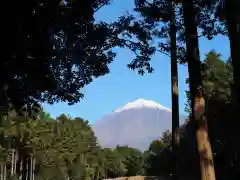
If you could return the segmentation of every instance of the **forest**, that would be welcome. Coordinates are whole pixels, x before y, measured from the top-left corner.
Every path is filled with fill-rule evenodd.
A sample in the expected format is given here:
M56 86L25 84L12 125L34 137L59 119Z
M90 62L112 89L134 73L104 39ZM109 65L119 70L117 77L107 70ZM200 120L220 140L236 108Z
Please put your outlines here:
M157 139L151 143L148 150L143 152L133 148L125 146L119 146L114 149L100 147L88 121L78 117L72 117L62 114L57 118L53 119L50 114L41 109L34 114L35 118L31 118L11 112L8 116L3 116L1 120L1 142L4 142L1 151L1 174L5 176L33 176L40 177L44 179L77 179L96 179L96 180L126 176L146 175L147 176L169 176L173 173L172 162L172 140L171 131L166 131L161 135L161 139ZM205 91L207 117L209 120L209 135L211 142L217 179L237 179L240 166L240 161L236 155L240 153L236 147L234 138L238 138L236 134L230 131L235 128L236 124L227 125L234 117L231 99L231 87L233 78L232 71L231 59L223 61L220 54L212 50L207 54L203 62L204 70L202 73L204 79L203 83ZM180 127L180 146L179 150L181 155L180 166L181 176L189 178L198 176L199 172L196 149L194 132L192 128L193 123L187 118L185 124ZM188 102L186 104L186 112L189 108ZM25 173L20 173L22 169L26 169ZM20 177L23 179L28 177Z
M111 0L33 0L29 1L4 1L2 6L12 15L2 19L3 45L2 58L0 62L0 115L0 180L13 179L29 180L40 179L98 179L137 175L156 176L165 176L175 180L182 178L208 180L234 180L240 178L240 149L238 135L239 126L238 121L240 109L240 60L238 44L240 40L239 26L240 22L240 1L228 0L134 0L133 13L128 13L111 22L95 21L95 14L115 1ZM146 152L141 152L130 147L118 147L111 149L100 147L88 121L78 117L70 117L64 114L55 119L41 107L42 103L54 104L60 102L66 102L70 105L80 102L84 95L81 90L97 78L107 74L112 70L108 67L114 60L117 55L114 48L124 48L130 50L133 54L127 67L141 75L154 72L151 61L153 56L158 52L169 56L171 67L172 117L172 129L162 134L162 138L152 142ZM221 55L213 50L205 55L203 62L200 57L199 39L204 38L210 40L220 35L228 37L230 44L230 59L221 59ZM178 63L188 65L189 78L185 80L189 87L187 94L186 110L189 114L184 125L179 126L178 67Z

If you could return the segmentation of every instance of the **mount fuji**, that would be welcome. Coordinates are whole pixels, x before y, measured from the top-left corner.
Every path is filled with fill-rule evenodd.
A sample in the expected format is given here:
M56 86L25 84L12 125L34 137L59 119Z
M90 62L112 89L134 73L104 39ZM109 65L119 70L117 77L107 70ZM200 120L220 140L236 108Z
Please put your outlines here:
M171 122L172 118L171 109L165 107L154 101L141 99L138 99L129 103L124 106L117 109L111 113L105 116L94 124L92 126L95 135L98 139L99 143L102 147L114 148L118 145L122 146L126 145L130 147L136 148L143 151L147 149L152 141L156 139L159 139L162 133L167 130L171 130ZM184 123L184 117L180 115L180 124Z

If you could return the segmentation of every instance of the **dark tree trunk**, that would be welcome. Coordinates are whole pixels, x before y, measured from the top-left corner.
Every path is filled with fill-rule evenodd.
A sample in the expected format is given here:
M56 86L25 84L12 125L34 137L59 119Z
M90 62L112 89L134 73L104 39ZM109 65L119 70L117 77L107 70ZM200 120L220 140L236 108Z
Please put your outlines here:
M0 180L3 180L4 178L4 162L0 162Z
M187 0L183 2L184 14L185 31L186 35L187 55L189 78L191 105L192 116L191 118L195 128L196 134L197 143L197 147L200 158L200 164L201 180L215 180L215 174L213 162L212 152L210 144L208 137L208 133L207 122L205 115L205 101L203 95L202 83L201 72L201 64L199 52L198 37L196 22L195 23L196 14L194 9L194 5L192 0Z
M22 173L23 168L22 165L23 167L23 162L24 158L23 160L23 155L21 151L22 150L18 150L19 154L17 155L19 156L16 167L16 173L20 180L22 179L22 174L23 172Z
M234 90L235 88L234 96L236 99L237 105L237 109L239 112L240 108L240 93L239 95L240 89L240 56L239 52L240 46L239 47L240 41L240 1L238 0L225 0L226 8L226 13L227 27L228 29L230 42L231 54L233 68L234 80Z
M22 174L21 172L22 176L22 180L27 180L28 170L28 164L27 166L28 161L28 157L23 154L22 169Z
M179 137L178 133L179 123L179 106L178 87L178 72L176 50L176 24L175 9L175 5L173 1L169 0L169 12L171 13L170 26L170 31L171 51L171 80L172 100L172 139L173 147L172 145L173 151L173 162L172 160L173 166L173 171L172 176L173 180L175 180L179 179L179 166L178 168L179 162L178 148L179 144L178 141Z

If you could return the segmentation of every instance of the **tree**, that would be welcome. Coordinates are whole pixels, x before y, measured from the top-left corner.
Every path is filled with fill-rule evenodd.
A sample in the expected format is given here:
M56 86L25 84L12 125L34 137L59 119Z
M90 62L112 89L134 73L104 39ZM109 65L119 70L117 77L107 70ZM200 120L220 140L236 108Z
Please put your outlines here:
M127 170L125 164L124 166L123 160L116 151L111 149L105 148L104 150L104 154L106 158L106 174L105 178L113 178L120 177L124 176Z
M207 25L213 22L208 23L204 22L208 16L209 8L201 10L201 8L195 8L192 1L182 1L182 6L177 9L184 13L183 14L185 30L184 31L185 37L180 37L181 40L186 42L186 56L181 58L181 62L187 62L189 70L190 92L192 105L191 108L192 115L192 119L195 124L199 151L202 176L202 179L207 178L207 176L211 176L210 179L215 179L212 157L211 147L208 141L207 123L204 121L205 107L203 93L201 89L202 88L201 71L201 66L199 52L198 41L197 24L204 29L203 34L209 38L211 38L214 31ZM145 16L156 17L160 18L163 22L169 20L170 12L164 5L167 2L163 1L155 1L151 4L144 1L137 1L136 3L141 6L147 6L147 10L142 10ZM173 133L173 140L175 135L176 129L179 123L177 119L178 107L176 95L172 95L173 107ZM171 43L170 48L163 48L167 52L174 52L175 47L173 48L176 38L173 38L173 34L171 34ZM197 10L203 12L199 22L196 21L196 14ZM177 74L177 68L173 68L171 71L176 82ZM175 25L178 22L174 22L174 25L171 24L170 29L174 27L175 32L176 30ZM175 59L176 53L171 53L171 58ZM176 62L172 61L172 67L177 67ZM177 176L175 171L173 178L176 179ZM205 5L198 2L202 7ZM205 162L209 162L211 165L206 164ZM161 28L161 33L165 33L163 31ZM146 11L150 9L154 11ZM176 147L174 145L174 150ZM198 15L202 13L198 13Z
M2 133L6 144L1 144L4 152L8 152L11 148L15 148L15 151L18 156L12 156L13 160L8 161L5 155L4 160L6 159L7 168L7 172L13 168L13 172L12 175L26 179L32 180L34 175L42 178L51 179L79 178L90 179L96 176L97 169L101 169L96 164L97 160L101 154L101 148L97 145L97 141L87 121L80 118L73 118L69 119L66 115L62 114L58 120L51 121L47 121L44 119L39 119L34 120L20 116L14 116L14 119L9 118L4 120L1 127L5 130ZM11 140L15 139L17 146L8 147L9 143L13 144ZM8 178L10 175L8 172L7 174Z
M159 47L160 51L164 53L164 54L168 53L171 58L171 73L172 105L172 138L174 143L173 148L173 166L174 168L173 179L177 179L178 175L178 141L177 143L178 135L177 131L179 127L179 113L178 90L178 78L177 59L178 61L177 52L177 39L176 35L177 31L176 22L176 7L175 9L176 3L171 0L163 1L165 0L159 1L153 1L151 4L147 1L136 1L137 6L142 15L146 17L146 21L152 23L151 21L159 21L160 18L164 22L169 22L169 25L162 26L161 30L157 30L157 36L162 38L166 38L166 34L169 34L170 40L167 39L167 44L160 43ZM168 30L168 33L164 32ZM181 48L178 49L182 50Z
M240 149L237 143L235 142L239 141L236 138L237 127L238 121L237 123L238 112L235 112L235 93L232 93L233 75L233 71L231 63L231 58L224 62L220 59L220 55L213 51L211 51L207 56L205 62L206 66L205 71L205 84L204 82L205 89L208 89L206 97L207 101L207 112L209 128L209 135L215 156L214 158L216 162L218 178L227 179L230 177L233 179L237 179L239 168L239 159L237 155Z
M46 112L42 109L41 109L39 113L38 111L38 115L39 117L38 118L42 120L50 121L55 120L51 117L50 113Z
M186 33L187 57L189 76L190 93L191 105L191 119L195 125L194 126L196 129L196 135L199 155L200 159L201 179L204 180L210 179L211 180L216 180L215 175L213 161L212 152L210 143L208 139L208 131L207 122L205 114L205 101L203 93L202 85L201 68L201 64L199 52L197 27L195 19L196 19L194 4L192 1L184 1L183 3L184 19L186 31L184 32Z
M144 160L142 152L139 151L139 150L125 146L117 146L115 150L123 160L123 162L125 166L127 171L126 170L125 176L131 176L142 175L144 174L144 170L143 168L144 164Z
M240 169L239 163L239 159L237 155L240 151L239 146L235 143L239 140L236 139L237 126L238 122L234 107L234 94L232 94L233 73L231 62L231 58L224 62L220 59L221 55L213 50L206 54L206 58L204 61L204 68L202 72L203 80L204 95L206 100L206 114L208 121L208 126L209 136L211 141L212 149L214 155L214 159L217 179L237 179L239 169ZM189 130L185 137L185 147L183 151L182 155L190 156L191 153L186 148L191 141L187 142L186 139L188 136L192 137L192 132ZM181 167L185 166L182 163ZM194 165L188 165L192 167ZM185 169L188 171L188 168Z
M213 50L206 54L205 60L203 62L201 71L203 86L204 97L206 101L206 114L208 122L208 130L212 148L216 175L216 179L224 180L231 179L238 179L238 174L240 167L240 160L238 156L240 149L236 142L238 142L237 130L238 126L237 124L238 118L234 112L234 104L232 101L233 95L231 90L233 81L233 77L230 57L227 61L222 61L220 54ZM193 121L189 120L180 127L180 145L179 149L181 156L179 161L180 165L179 166L180 176L187 179L191 179L195 177L199 174L199 158L196 152L196 135L194 127L195 125ZM157 175L170 174L172 169L167 162L171 162L171 156L167 155L166 150L169 146L169 152L171 152L171 134L167 132L163 135L161 140L157 140L152 142L148 152L146 152L146 171L148 175ZM188 105L191 105L189 101ZM159 164L160 160L162 164Z
M240 19L240 15L239 11L240 3L232 0L227 1L223 0L219 0L219 4L217 7L217 14L216 14L221 20L226 21L228 32L229 33L230 45L231 55L233 67L234 81L234 92L236 97L236 101L237 111L239 111L240 107L240 97L238 93L240 89L240 74L237 72L240 68L239 58L238 47L238 43L240 40L239 29Z
M145 162L146 164L145 170L147 175L150 176L161 176L159 177L165 176L169 176L173 173L174 169L172 169L172 157L173 159L172 152L172 134L168 131L167 131L163 133L161 139L159 140L154 140L150 145L148 151L144 152L147 153ZM160 164L158 163L161 162Z
M172 174L173 180L177 180L179 177L178 168L179 170L179 154L178 150L179 142L178 143L179 136L178 132L179 126L179 107L178 86L178 72L177 51L177 47L176 42L177 44L176 34L177 30L176 26L175 3L171 0L169 0L169 7L171 14L170 27L170 31L169 36L170 34L171 54L171 74L172 104L172 138L173 146L172 144L173 151L172 149L173 154L173 158L172 160L174 169Z
M0 107L5 108L10 104L16 109L20 109L23 105L28 104L29 110L34 103L45 102L52 103L62 101L72 104L77 102L84 96L79 90L86 85L90 83L93 79L106 74L109 72L108 65L113 61L115 54L112 50L115 46L128 48L136 53L136 59L132 62L140 62L139 67L147 67L150 72L148 60L155 51L148 42L150 40L143 26L138 22L134 20L133 16L123 16L114 22L109 24L104 22L96 23L94 19L94 13L103 6L107 5L110 1L109 0L59 1L52 0L50 1L18 2L12 4L5 2L4 7L11 8L13 20L6 20L3 34L8 37L3 43L8 47L3 52L4 59L1 63L1 67L7 71L1 74L0 84L1 88ZM139 36L140 41L134 41L127 36Z

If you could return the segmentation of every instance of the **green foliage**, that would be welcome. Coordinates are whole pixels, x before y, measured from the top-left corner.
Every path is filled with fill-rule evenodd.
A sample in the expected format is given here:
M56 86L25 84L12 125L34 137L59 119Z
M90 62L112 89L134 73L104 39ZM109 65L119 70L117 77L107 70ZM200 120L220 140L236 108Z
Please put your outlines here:
M150 28L149 31L152 32L152 36L154 37L157 51L166 55L170 56L171 52L171 47L169 39L170 25L169 21L172 13L168 6L169 2L168 0L136 0L135 3L136 6L135 11L139 13L145 23L149 25ZM204 37L209 40L213 39L217 35L223 35L227 36L228 33L225 22L219 20L216 16L216 9L217 1L194 1L194 5L196 16L195 20L199 30L199 37ZM186 63L186 36L183 13L183 0L178 0L174 1L176 9L176 24L175 22L177 33L177 58L180 63Z
M206 114L208 122L209 135L214 156L214 160L217 179L226 179L230 178L235 179L240 169L239 160L236 155L240 152L240 149L237 142L236 135L238 121L237 116L238 112L235 111L235 96L232 92L233 76L232 66L230 57L227 61L222 61L220 55L213 50L206 54L206 57L203 63L202 75L203 77L203 86L205 94L206 106ZM197 166L190 160L196 158L193 153L189 153L194 151L195 150L188 147L194 147L194 133L191 129L192 125L190 121L186 126L185 135L182 144L186 144L183 147L182 155L187 154L184 162L188 162L189 166ZM188 167L185 166L185 172L187 171ZM188 100L187 107L190 106L189 102ZM189 155L193 154L192 156Z
M232 88L232 81L233 79L231 61L230 57L227 61L222 61L220 55L213 50L206 54L206 57L202 65L203 69L202 70L203 81L206 103L206 114L208 121L208 127L210 140L214 157L214 163L217 179L225 180L232 179L238 179L240 167L240 160L238 155L240 151L240 147L237 142L238 142L237 130L238 128L238 116L236 115L234 103L234 96L231 92ZM180 127L180 144L179 151L180 157L179 172L182 177L191 178L195 178L199 177L199 165L196 140L195 128L191 120L189 120ZM168 131L163 134L161 139L153 141L150 146L148 151L144 152L145 162L145 173L148 175L156 175L154 176L168 175L172 173L172 167L171 160L172 156L171 149L171 135ZM189 101L187 103L187 108L190 106Z
M46 113L43 109L39 109L41 110L38 112L38 118L42 120L50 121L54 120L51 116L51 114L47 112Z
M36 175L40 177L45 177L48 179L62 179L67 176L71 178L77 178L84 177L85 179L92 178L95 174L95 165L94 159L96 159L96 152L100 152L100 149L97 145L96 138L87 121L82 120L81 118L69 119L64 115L59 116L65 121L55 121L57 120L50 121L46 119L38 119L34 120L18 116L13 119L4 119L9 123L5 123L5 126L1 125L4 129L1 134L3 135L5 141L13 142L13 138L16 138L17 142L16 147L19 153L24 153L33 154L36 159ZM7 150L11 147L5 146L4 148ZM2 152L1 155L5 155ZM3 145L1 140L1 144Z
M134 52L136 56L128 66L132 68L138 69L141 75L146 71L151 72L150 62L150 57L154 54L155 50L150 44L151 38L143 23L137 20L132 15L121 16L112 23L100 22L96 22L94 18L95 13L102 7L107 5L112 1L108 0L78 0L70 1L42 0L44 1L22 2L17 2L12 3L6 2L3 6L11 9L12 20L7 20L5 24L4 33L7 38L4 42L6 49L3 55L4 57L0 64L4 71L1 71L0 87L0 108L7 108L10 103L15 109L20 111L23 106L27 104L27 108L30 109L38 103L45 102L52 104L60 101L67 102L71 105L79 101L83 96L80 89L93 81L93 79L109 73L109 65L117 54L113 52L113 47L127 48Z
M87 120L85 120L79 117L71 118L64 114L62 114L54 120L52 119L50 114L41 109L39 113L38 118L34 120L24 116L15 115L10 117L8 116L2 116L1 135L0 162L6 162L11 164L11 159L8 158L11 147L8 145L16 142L14 146L19 154L20 157L30 154L34 155L36 162L35 176L47 179L64 179L68 177L71 179L84 179L88 180L95 178L99 179L111 177L142 175L144 172L144 158L142 152L139 151L133 148L119 146L114 149L103 149L97 144L97 140ZM17 166L22 162L19 158ZM15 175L18 177L19 173ZM8 169L11 169L9 165Z
M125 164L126 171L125 176L131 176L140 175L144 174L144 167L143 169L144 163L144 158L142 152L139 151L133 148L127 147L128 146L123 147L117 146L115 150L123 160L124 166Z
M206 57L202 65L203 86L206 98L210 99L214 98L222 100L224 102L230 102L231 100L231 94L233 79L231 60L230 58L225 62L220 59L221 55L217 53L213 50L210 51L210 52L206 54ZM189 97L190 97L189 91L185 91L188 98L186 106L186 110L189 112L190 101ZM186 83L189 84L189 80L187 78Z
M15 140L17 149L22 153L29 154L33 154L36 158L36 176L43 177L47 179L63 179L67 177L71 179L96 179L111 178L123 176L145 175L154 176L170 176L172 173L172 137L171 132L167 131L162 134L161 139L152 142L148 150L143 153L133 148L125 146L118 146L114 149L102 148L97 144L97 140L90 126L88 121L79 117L73 118L66 115L62 114L54 120L49 120L50 115L41 110L37 119L34 120L26 116L22 116L9 112L9 116L1 116L1 149L0 158L1 162L7 161L10 165L9 157L9 142ZM240 161L238 155L240 151L240 146L236 144L237 138L238 119L234 107L234 96L231 92L233 79L231 61L230 57L227 61L222 61L219 54L212 50L207 54L202 66L203 83L206 102L206 113L208 121L209 131L209 135L211 142L217 179L237 179L237 174L240 168ZM198 155L196 149L196 137L194 129L194 125L191 121L187 121L180 129L180 144L179 151L180 157L179 161L180 173L181 177L198 177L199 171Z
M171 133L168 131L167 131L163 133L161 139L159 140L154 140L150 145L148 151L145 152L146 159L145 160L145 167L146 175L153 176L159 176L166 175L170 175L172 171L172 163L171 165L172 152L171 147L172 143L171 138L172 140Z

